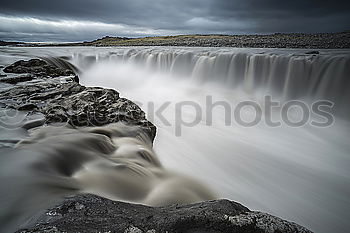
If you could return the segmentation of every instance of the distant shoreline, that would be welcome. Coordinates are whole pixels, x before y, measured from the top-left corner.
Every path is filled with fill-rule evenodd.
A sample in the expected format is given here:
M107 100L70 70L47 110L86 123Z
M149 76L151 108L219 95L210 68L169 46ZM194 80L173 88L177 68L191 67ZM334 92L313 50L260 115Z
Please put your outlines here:
M100 39L87 42L65 43L44 43L22 42L12 42L0 41L0 46L40 47L63 46L93 46L98 47L121 46L168 46L191 47L225 47L248 48L289 48L312 49L346 49L350 48L350 31L344 31L346 32L334 33L317 33L313 34L297 33L280 33L261 35L188 35L166 36L152 37L136 38L114 37L107 36Z

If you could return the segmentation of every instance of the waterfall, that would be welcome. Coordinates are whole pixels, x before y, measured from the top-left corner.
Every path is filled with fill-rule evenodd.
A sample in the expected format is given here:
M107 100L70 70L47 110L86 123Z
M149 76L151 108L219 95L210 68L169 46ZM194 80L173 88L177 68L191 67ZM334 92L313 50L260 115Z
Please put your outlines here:
M233 90L238 88L249 94L253 94L256 90L260 90L267 95L273 95L282 100L288 100L297 99L313 101L322 99L331 101L335 103L334 112L344 113L344 107L350 103L350 82L348 77L350 73L350 55L346 53L333 54L325 52L317 55L312 55L301 52L287 53L266 52L225 50L207 51L198 49L190 51L186 49L160 49L138 48L136 49L125 49L107 53L103 55L99 54L85 56L80 54L72 57L72 61L79 66L84 68L100 61L102 57L110 61L137 64L154 72L161 72L186 78L200 85L214 83Z
M350 102L350 81L348 77L350 73L350 50L319 50L319 54L307 54L308 50L296 49L264 49L149 47L98 47L20 48L8 48L0 58L0 65L7 65L19 59L50 56L61 57L74 65L79 71L80 82L87 86L100 86L117 90L120 95L136 102L148 114L148 119L157 126L157 136L154 142L154 148L164 168L190 176L213 189L219 197L235 200L252 209L268 212L308 227L316 232L342 232L350 227L346 217L350 206L349 195L350 179L349 164L350 112L348 106ZM336 113L334 123L326 127L315 127L309 124L299 127L293 127L283 124L279 127L270 127L262 122L253 127L243 127L237 124L225 125L226 111L220 105L211 109L212 124L208 125L206 121L206 96L212 97L213 102L220 103L233 107L240 101L251 100L261 104L260 98L265 95L271 95L272 99L282 103L289 100L303 100L308 106L316 100L332 100L336 105L332 108ZM175 135L176 118L180 116L176 111L176 104L184 101L194 103L202 109L202 115L196 113L190 108L183 108L180 117L189 122L199 116L204 116L196 125L183 127L180 136ZM280 120L280 108L270 114L273 121ZM161 113L161 117L157 117L155 110L162 110L162 106L168 106ZM250 111L242 111L243 115L251 116ZM14 170L7 166L12 171L23 171L20 169Z

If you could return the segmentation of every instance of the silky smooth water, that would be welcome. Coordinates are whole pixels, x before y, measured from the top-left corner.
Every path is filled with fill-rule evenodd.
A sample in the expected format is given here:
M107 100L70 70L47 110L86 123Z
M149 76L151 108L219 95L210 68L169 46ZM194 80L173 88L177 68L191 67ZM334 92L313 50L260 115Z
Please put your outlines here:
M350 125L349 121L350 85L350 54L348 50L320 50L320 55L307 55L304 50L270 49L192 48L75 48L2 48L0 62L5 65L20 58L40 56L63 56L81 70L80 79L82 84L90 86L102 86L116 89L125 97L137 102L148 115L148 119L155 123L158 129L154 147L164 167L196 178L216 191L220 197L235 200L254 210L264 211L298 223L318 232L343 232L350 227L347 214L350 206L350 162L349 151ZM208 105L206 100L209 96L214 102L223 101L229 105L231 113L240 101L250 100L263 105L263 99L267 94L282 104L289 100L303 100L307 105L321 99L335 102L332 111L335 121L331 126L323 128L313 127L309 122L301 127L291 127L286 124L276 127L268 127L265 122L265 111L260 123L252 127L240 126L231 115L231 123L227 124L227 114L222 106L217 106L207 113ZM248 108L241 112L245 119L253 119L256 113ZM178 108L180 103L190 103L200 106L201 114L189 105ZM275 120L280 119L280 108L271 113ZM155 110L163 109L165 102L167 105L161 115L155 114ZM299 120L300 113L296 110L292 116ZM185 126L186 122L199 122L192 126ZM212 123L208 125L208 118L212 118Z

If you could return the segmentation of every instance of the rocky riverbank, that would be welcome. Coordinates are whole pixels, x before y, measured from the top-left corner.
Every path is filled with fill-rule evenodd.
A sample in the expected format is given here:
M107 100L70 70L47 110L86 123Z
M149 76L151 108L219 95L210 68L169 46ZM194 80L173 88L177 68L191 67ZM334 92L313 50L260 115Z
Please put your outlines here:
M108 36L89 42L73 43L51 44L32 44L28 43L24 44L18 44L18 46L170 46L193 47L226 47L249 48L293 48L316 49L341 49L350 48L350 32L346 31L347 32L335 33L317 33L313 34L299 33L280 33L261 35L262 34L252 35L188 35L166 36L153 37L135 38L113 37Z
M71 125L79 127L84 126L99 126L122 121L130 125L137 125L143 128L152 140L154 139L156 132L155 126L145 118L145 113L135 104L127 99L119 97L119 93L112 89L106 89L98 87L87 87L80 85L78 77L72 70L55 67L46 63L45 61L37 59L33 59L28 61L19 61L3 69L4 72L11 73L7 76L0 78L0 82L7 83L15 85L3 89L0 93L0 100L3 108L24 111L28 111L27 115L42 113L45 117L45 123L62 123L66 122Z
M251 232L311 232L303 227L268 214L252 211L238 203L226 200L217 200L185 205L173 205L161 207L152 207L113 201L93 195L76 195L67 198L56 206L47 210L19 232L136 232ZM117 122L123 122L128 125L139 126L153 140L157 131L154 125L146 119L145 114L138 106L129 100L120 97L118 92L114 90L96 87L86 87L79 84L79 78L72 70L51 65L44 61L36 59L26 61L20 61L2 70L8 73L1 78L0 98L2 111L16 110L25 116L20 122L1 121L2 128L7 128L9 132L18 128L27 129L44 125L62 123L77 127L100 126ZM11 134L7 134L7 140L0 141L2 147L13 147L19 140L9 138ZM42 116L31 121L31 116L38 115Z
M110 201L110 200L91 195L80 195L68 198L61 204L47 211L41 218L41 223L29 229L25 229L17 232L26 233L53 232L61 233L66 232L82 232L86 233L105 232L144 233L172 232L187 233L281 233L309 233L310 231L294 223L289 222L268 214L250 210L242 205L233 201L225 200L217 200L185 205L174 205L162 207L152 207L141 205Z

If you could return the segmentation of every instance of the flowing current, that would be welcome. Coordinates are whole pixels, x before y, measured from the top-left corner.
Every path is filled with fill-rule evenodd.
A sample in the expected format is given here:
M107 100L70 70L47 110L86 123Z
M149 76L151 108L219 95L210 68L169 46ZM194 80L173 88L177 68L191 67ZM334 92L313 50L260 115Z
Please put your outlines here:
M307 50L207 48L138 48L66 48L2 48L0 56L1 65L7 65L19 59L27 59L31 57L62 57L80 69L80 80L83 85L92 86L100 86L117 89L121 95L138 103L157 127L157 136L153 146L163 167L169 170L192 177L214 190L218 197L231 199L239 202L251 209L264 211L305 226L316 232L343 232L350 227L347 219L350 206L350 144L350 111L348 107L350 103L350 50L320 50L320 54L306 54ZM315 126L312 122L326 123L325 115L315 114L312 104L320 100L331 101L334 105L328 111L333 117L332 125L322 124ZM290 108L288 115L289 123L284 121L282 105L292 100L302 101L310 114L306 114L303 108ZM251 106L241 108L237 117L237 108L243 101L251 101L261 108L261 119L251 126L245 125L241 122L255 122L259 113ZM279 104L271 111L266 110L266 95ZM281 122L280 126L272 126L266 122L270 117L273 122ZM306 123L297 127L290 122L302 122L307 115Z

